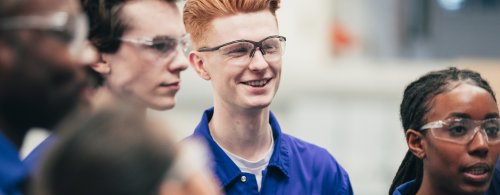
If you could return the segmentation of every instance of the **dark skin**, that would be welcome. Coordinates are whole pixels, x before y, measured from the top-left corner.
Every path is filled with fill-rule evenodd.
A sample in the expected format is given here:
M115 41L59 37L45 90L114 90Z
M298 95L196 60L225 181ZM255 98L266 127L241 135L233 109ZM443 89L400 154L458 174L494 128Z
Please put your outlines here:
M45 31L19 29L21 30L3 31L0 40L0 106L0 133L4 134L18 149L21 145L26 133L30 128L39 127L50 129L75 107L80 100L84 87L84 76L81 68L84 64L82 60L70 55L67 43ZM14 9L12 15L21 16L30 15L43 16L62 11L71 14L80 13L78 2L71 0L37 0L28 1Z
M473 137L471 141L465 144L459 144L436 139L427 129L425 133L411 129L406 132L407 141L409 148L418 158L423 159L424 166L422 183L416 195L451 194L483 194L488 189L496 161L500 152L500 148L498 144L494 144L488 143L485 136L479 132ZM451 118L467 118L475 120L482 120L492 118L498 118L498 107L492 96L485 90L479 87L462 82L452 85L451 90L438 95L433 100L430 111L426 116L425 123L429 122ZM490 167L488 172L480 174L470 174L471 168L479 165Z

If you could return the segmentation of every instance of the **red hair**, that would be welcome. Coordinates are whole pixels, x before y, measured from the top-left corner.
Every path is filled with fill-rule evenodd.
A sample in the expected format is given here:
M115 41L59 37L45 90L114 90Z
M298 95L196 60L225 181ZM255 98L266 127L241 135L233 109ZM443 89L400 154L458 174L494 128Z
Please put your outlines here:
M192 42L196 45L205 38L204 33L210 30L210 22L217 17L228 16L234 15L238 13L247 13L256 12L264 10L269 10L275 17L276 10L279 9L280 3L281 0L187 0L183 12L183 18L186 30L191 36Z

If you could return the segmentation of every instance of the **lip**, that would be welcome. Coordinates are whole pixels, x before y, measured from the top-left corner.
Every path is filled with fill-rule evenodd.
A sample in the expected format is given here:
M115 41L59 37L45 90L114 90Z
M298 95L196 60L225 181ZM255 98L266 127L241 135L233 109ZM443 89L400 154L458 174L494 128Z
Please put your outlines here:
M461 167L461 171L465 179L468 183L477 184L482 184L490 181L492 166L486 163L476 163L469 166Z
M179 90L180 88L180 81L176 81L174 82L163 82L158 85L159 88L167 88L171 90Z

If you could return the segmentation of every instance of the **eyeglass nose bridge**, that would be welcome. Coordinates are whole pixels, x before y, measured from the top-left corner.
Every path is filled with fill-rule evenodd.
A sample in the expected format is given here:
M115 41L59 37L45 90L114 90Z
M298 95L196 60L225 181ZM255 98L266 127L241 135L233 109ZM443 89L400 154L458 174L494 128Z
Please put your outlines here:
M265 55L266 53L264 49L262 47L262 42L254 42L253 45L254 46L250 53L249 57L252 58L253 58L257 50L258 47L259 49L259 51L263 54L261 55Z
M469 143L475 138L478 133L479 131L480 133L483 137L484 140L485 138L486 143L489 143L489 138L487 134L485 129L481 126L483 125L478 125L476 126L475 126L473 131L474 133L472 135L469 139L467 143Z

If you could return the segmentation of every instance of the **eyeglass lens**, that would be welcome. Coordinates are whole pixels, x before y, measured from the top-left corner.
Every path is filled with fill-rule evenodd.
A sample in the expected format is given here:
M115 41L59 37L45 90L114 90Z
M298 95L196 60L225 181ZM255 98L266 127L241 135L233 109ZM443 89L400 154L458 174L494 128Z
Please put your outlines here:
M151 44L147 46L148 48L153 50L161 57L165 57L169 56L173 53L174 53L178 50L182 50L182 52L186 53L188 48L188 40L187 36L184 36L178 40L178 39L173 38L166 36L164 36L154 37Z
M273 62L280 59L283 53L284 47L284 41L277 37L272 37L260 42L260 45L257 45L251 42L246 42L244 41L231 44L220 48L219 51L222 55L227 57L236 62L244 63L248 63L255 54L255 52L261 52L265 60L269 62Z
M456 142L465 143L471 140L475 136L476 132L480 130L484 130L484 134L487 136L489 142L496 142L500 141L500 119L488 119L483 121L477 122L473 120L467 119L462 119L460 120L452 120L448 121L442 128L438 128L433 131L436 137ZM479 133L483 134L483 132Z

